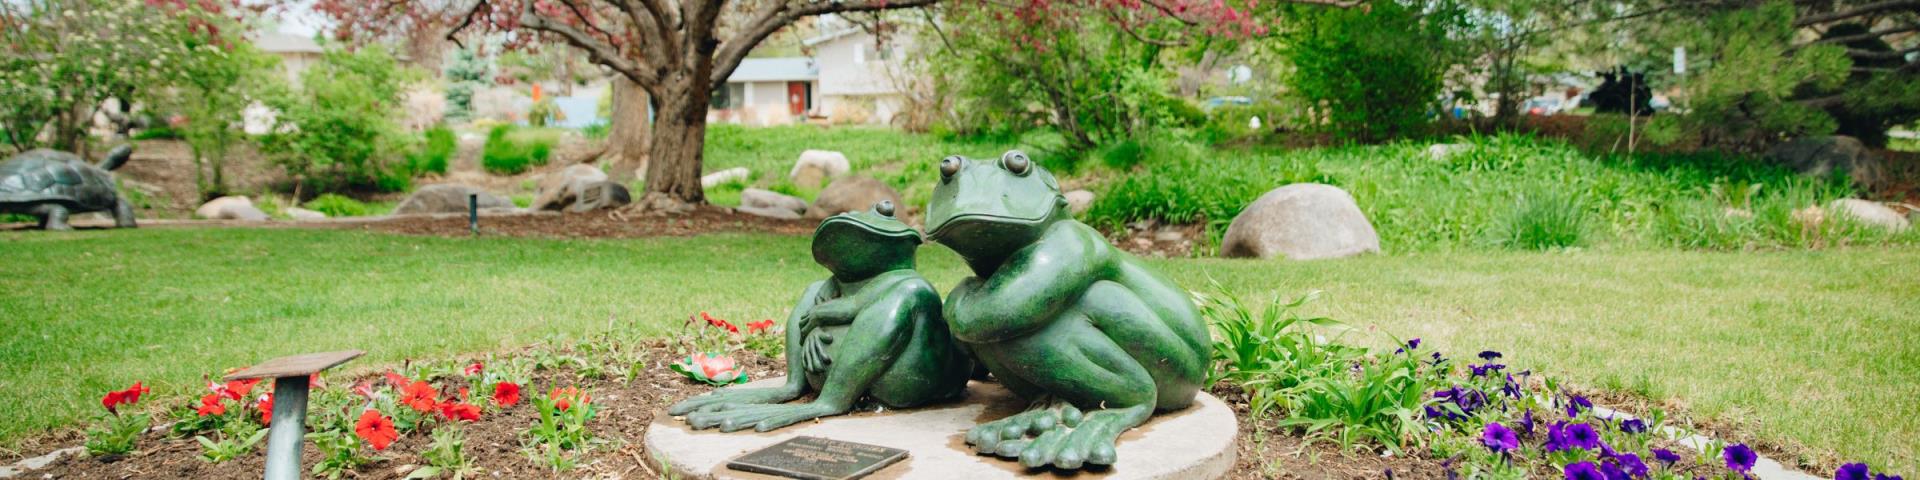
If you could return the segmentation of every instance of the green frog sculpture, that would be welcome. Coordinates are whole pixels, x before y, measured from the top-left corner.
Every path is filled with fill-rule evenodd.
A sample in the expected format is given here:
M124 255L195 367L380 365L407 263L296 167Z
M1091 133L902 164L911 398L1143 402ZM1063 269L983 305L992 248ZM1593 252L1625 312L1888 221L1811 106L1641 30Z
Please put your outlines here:
M726 388L670 406L669 415L682 416L694 429L716 428L728 432L750 428L764 432L815 418L849 413L863 398L892 409L906 408L954 398L963 392L974 363L953 339L941 317L939 292L915 270L915 253L922 240L918 232L895 218L891 201L881 201L870 211L845 213L828 218L817 227L812 245L814 260L832 273L832 277L810 284L790 314L786 331L788 376L784 386L769 388ZM808 403L786 404L812 391L819 394Z
M1182 409L1191 404L1203 381L1209 360L1209 335L1186 291L1110 244L1095 230L1071 217L1056 179L1021 152L1009 151L996 161L978 161L956 156L943 159L926 220L930 239L956 251L977 275L961 281L945 300L944 315L952 334L1003 386L1031 403L1026 411L971 427L964 439L979 453L1018 459L1025 467L1073 469L1116 462L1115 440L1125 431L1144 423L1154 412Z

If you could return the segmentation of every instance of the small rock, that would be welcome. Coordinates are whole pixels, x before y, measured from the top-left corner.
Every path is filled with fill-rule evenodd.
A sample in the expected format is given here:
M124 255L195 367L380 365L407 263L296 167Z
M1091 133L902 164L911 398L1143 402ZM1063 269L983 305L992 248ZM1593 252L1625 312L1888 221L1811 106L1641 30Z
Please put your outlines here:
M837 151L813 150L807 150L802 152L789 173L789 178L793 180L795 184L805 186L809 188L817 187L824 180L841 176L850 172L850 163L845 155Z
M477 195L478 208L485 210L516 210L515 206L509 199L492 194L478 188L465 185L451 184L437 184L423 187L412 193L397 206L393 214L464 213L468 210L469 195Z
M1166 242L1175 243L1184 240L1184 234L1180 231L1169 228L1161 230L1154 235L1154 241L1159 242Z
M291 219L304 221L321 220L328 218L326 214L320 212L297 207L289 207L283 210Z
M896 205L902 205L901 195L891 187L876 179L863 176L850 176L834 180L816 199L812 206L807 209L807 217L821 219L844 212L867 210L880 201L885 200L891 201Z
M1134 238L1132 241L1134 245L1138 248L1144 249L1149 248L1153 246L1153 242L1151 240L1144 238Z
M1436 161L1445 160L1457 154L1472 150L1473 145L1465 143L1454 143L1452 144L1435 144L1428 147L1426 153L1429 158Z
M1729 218L1740 218L1745 219L1752 218L1753 216L1752 212L1746 209L1729 207L1723 210L1723 216Z
M744 167L736 167L711 173L702 177L701 182L703 188L709 189L714 188L719 185L735 181L744 181L748 179L751 174L750 170Z
M249 198L241 196L225 196L209 201L196 209L195 214L201 218L221 220L265 221L270 218L262 211L255 207Z
M1088 210L1095 198L1095 193L1082 189L1066 192L1064 195L1069 207L1070 212L1076 214L1083 213Z
M1889 229L1895 231L1904 231L1911 226L1909 220L1884 204L1872 201L1848 198L1835 200L1829 204L1828 208L1837 213L1846 215L1863 223Z
M1380 250L1378 234L1350 194L1337 187L1321 184L1304 183L1284 186L1263 194L1233 219L1222 240L1221 255L1225 257L1284 258L1298 260L1346 257Z
M743 208L779 209L789 211L797 215L804 214L808 207L807 202L799 198L767 190L755 188L748 188L741 193L741 204Z

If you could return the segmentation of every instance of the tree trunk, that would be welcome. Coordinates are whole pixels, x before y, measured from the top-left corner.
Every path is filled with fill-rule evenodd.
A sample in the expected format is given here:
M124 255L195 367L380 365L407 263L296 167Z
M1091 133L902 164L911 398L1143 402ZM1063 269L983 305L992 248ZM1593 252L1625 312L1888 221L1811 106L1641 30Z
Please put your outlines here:
M647 168L645 192L650 196L657 193L676 201L692 204L705 204L704 192L700 182L703 159L704 134L707 124L706 118L711 92L707 87L704 74L695 78L671 82L661 88L662 97L652 132L652 146Z
M633 180L647 166L650 131L649 119L650 101L644 89L624 77L616 75L611 80L612 110L605 152L602 158L602 163L609 166L610 177L615 181L624 183Z

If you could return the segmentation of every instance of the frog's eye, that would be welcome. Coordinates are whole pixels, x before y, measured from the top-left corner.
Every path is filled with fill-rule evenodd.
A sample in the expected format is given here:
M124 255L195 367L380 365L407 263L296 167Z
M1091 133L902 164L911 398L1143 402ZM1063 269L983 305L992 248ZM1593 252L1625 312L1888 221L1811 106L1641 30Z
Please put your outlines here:
M893 217L895 213L895 205L889 200L883 200L876 203L873 210L878 214L887 217Z
M1012 173L1019 175L1026 175L1031 169L1031 160L1022 152L1016 150L1007 152L1001 159L1002 167Z
M956 155L943 158L939 166L943 180L949 179L960 171L965 161L962 157Z

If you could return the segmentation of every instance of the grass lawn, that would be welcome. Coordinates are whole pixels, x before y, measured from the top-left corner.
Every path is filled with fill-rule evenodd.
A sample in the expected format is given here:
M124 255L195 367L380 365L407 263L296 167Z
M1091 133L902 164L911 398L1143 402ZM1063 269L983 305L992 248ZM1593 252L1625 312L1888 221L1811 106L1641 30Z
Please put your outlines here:
M688 314L704 310L730 319L780 318L803 285L825 274L811 262L806 238L754 235L591 241L420 238L340 231L213 229L145 229L72 233L0 232L0 306L7 332L0 339L0 446L95 414L99 393L143 379L168 401L180 401L204 376L277 355L348 348L369 350L359 366L500 349L559 336L577 336L614 328L657 333L674 330ZM1168 259L1154 262L1188 288L1206 289L1209 277L1248 299L1327 292L1311 309L1363 328L1351 341L1385 342L1385 333L1418 338L1460 357L1488 348L1507 352L1509 363L1587 385L1668 400L1761 437L1813 446L1812 455L1834 455L1909 474L1919 468L1920 397L1920 277L1920 248L1890 247L1826 251L1732 253L1614 250L1565 253L1445 252L1304 263ZM957 258L939 246L923 250L923 271L944 290L965 274Z

